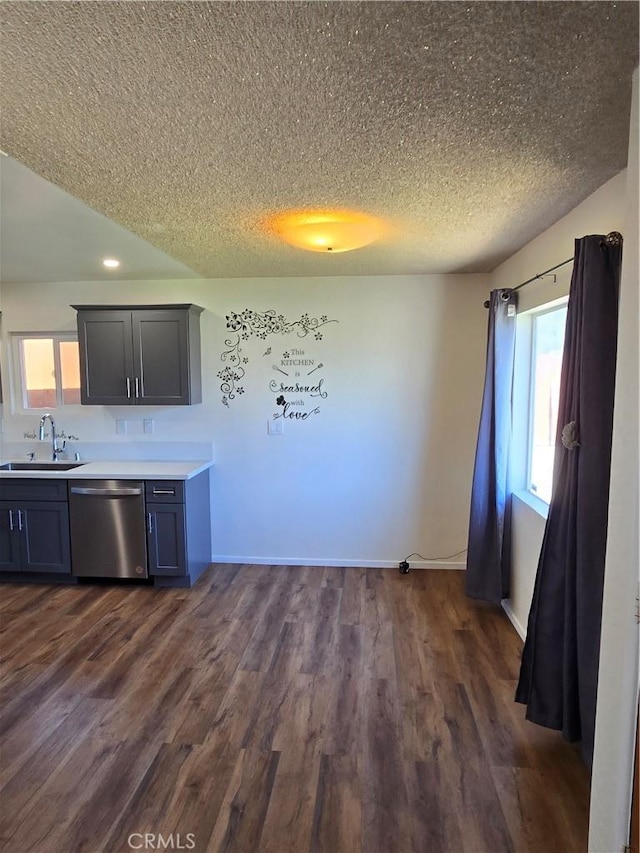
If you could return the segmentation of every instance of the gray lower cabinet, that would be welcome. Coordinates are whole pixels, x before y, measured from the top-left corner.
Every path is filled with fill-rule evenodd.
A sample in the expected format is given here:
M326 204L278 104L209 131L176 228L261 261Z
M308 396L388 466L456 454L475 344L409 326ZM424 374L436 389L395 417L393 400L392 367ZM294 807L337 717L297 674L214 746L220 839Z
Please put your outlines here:
M149 503L147 507L147 533L149 574L153 576L183 576L187 574L187 561L185 527L185 508L183 504L163 504Z
M0 573L56 574L70 576L71 566L68 505L66 498L66 481L57 481L13 480L0 483Z
M74 305L77 315L81 381L81 404L86 405L188 405L201 402L201 363L199 318L203 309L193 304L178 305L134 306Z
M154 578L154 586L190 586L211 562L211 533L209 472L208 470L187 481L145 481L145 492L147 519L147 545L150 576Z
M75 583L77 579L72 575L67 480L49 479L0 479L0 581L50 581ZM155 586L190 587L211 562L210 478L207 470L186 481L145 481L145 504L147 516L147 543L149 575Z

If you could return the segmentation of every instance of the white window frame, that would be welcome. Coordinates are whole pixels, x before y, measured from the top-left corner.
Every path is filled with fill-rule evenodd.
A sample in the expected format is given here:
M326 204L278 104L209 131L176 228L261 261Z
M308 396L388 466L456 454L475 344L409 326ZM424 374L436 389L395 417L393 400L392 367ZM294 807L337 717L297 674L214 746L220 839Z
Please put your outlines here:
M64 403L62 393L62 375L59 343L68 342L78 342L78 334L73 332L43 332L10 332L12 365L11 373L12 381L13 400L14 404L13 409L14 413L29 413L46 410L42 407L35 408L27 406L27 390L25 386L25 368L21 341L35 339L51 339L54 343L54 369L56 384L55 390L56 394L55 410L64 409L78 408L80 404L72 403Z
M548 506L550 502L533 488L532 475L532 460L534 428L535 375L537 356L537 347L536 322L541 317L566 308L568 304L568 296L562 298L534 309L530 313L530 348L529 371L529 394L527 423L528 429L526 449L526 480L525 491Z

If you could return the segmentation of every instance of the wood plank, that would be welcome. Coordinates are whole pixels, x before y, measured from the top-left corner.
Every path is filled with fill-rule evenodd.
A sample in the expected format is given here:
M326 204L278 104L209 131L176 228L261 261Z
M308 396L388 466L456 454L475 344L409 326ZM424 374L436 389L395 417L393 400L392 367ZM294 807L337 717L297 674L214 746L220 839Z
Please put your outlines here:
M274 584L270 595L264 604L264 610L256 625L248 643L239 665L242 670L267 671L277 647L285 618L289 611L289 606L293 593L287 581L289 576L286 571L282 571Z
M241 594L236 606L230 614L234 618L249 621L255 625L264 612L264 609L277 578L278 566L260 566L251 583L243 585Z
M59 765L56 771L48 776L38 792L38 797L32 797L27 807L17 817L17 826L13 826L10 833L0 837L0 846L6 850L36 851L40 853L58 853L62 850L69 850L68 837L73 831L76 815L82 813L87 801L98 787L116 758L120 744L106 742L89 737L74 744L69 757Z
M455 800L454 793L446 773L446 755L441 747L441 742L434 740L431 744L432 750L428 760L416 762L408 774L408 790L410 814L410 850L434 853L448 853L464 849L459 826L459 816L451 806Z
M133 833L150 833L168 835L171 831L171 820L167 818L170 805L179 782L181 769L191 753L191 746L183 744L168 744L164 743L159 748L153 760L107 839L104 848L109 851L129 850L128 838Z
M286 680L281 679L277 672L271 672L263 679L261 694L256 700L249 718L242 744L243 748L257 748L265 751L278 750L278 745L282 740L291 748L290 738L295 737L303 720L307 719L310 713L311 691L314 679L312 675L304 674L297 674Z
M83 794L82 809L70 808L71 812L76 812L74 818L69 824L60 849L81 853L101 853L105 848L106 840L114 824L118 822L134 794L143 781L160 748L157 744L143 739L132 739L116 745L116 749L113 759L97 777L97 784Z
M75 635L75 643L69 645L63 653L32 682L26 690L18 693L5 705L0 721L0 736L3 736L33 708L43 703L59 690L64 690L79 664L88 658L92 651L101 641L105 633L112 631L119 622L119 618L110 616L91 626L83 626L84 632L79 637Z
M375 679L383 679L392 682L396 682L396 671L393 608L380 579L368 573L365 595L364 616L364 649L367 673L368 677Z
M452 802L458 815L463 850L474 853L478 850L515 851L495 787L477 729L473 713L464 685L458 684L447 690L443 700L445 711L445 721L451 740L451 752L459 757L457 762L447 762L445 771L452 790Z
M322 587L317 592L315 615L312 621L313 630L309 638L310 643L306 650L301 672L306 673L317 673L329 666L336 640L338 619L342 592L342 588Z
M317 567L311 566L298 567L298 576L292 582L292 593L287 621L300 622L311 624L315 618L317 603L317 593L320 588L323 578L323 571Z
M342 589L343 589L345 581L346 569L345 567L324 567L323 573L321 586Z
M12 827L19 823L24 811L40 796L39 792L49 779L55 777L56 773L73 752L98 725L106 703L100 700L74 698L72 706L63 704L48 710L51 716L43 719L43 714L36 714L28 733L42 726L44 733L51 732L46 736L25 744L26 737L22 732L17 744L10 741L2 751L2 780L1 801L6 804L10 803L12 808L0 810L0 835L10 836ZM25 751L21 753L16 752L20 747Z
M161 675L157 669L150 669L144 679L131 680L119 697L119 701L113 701L97 726L97 734L102 740L119 741L129 738L164 740L170 741L174 738L187 713L187 700L194 677L194 670L176 668L165 671ZM167 713L167 708L171 708L171 713Z
M262 688L265 677L264 673L236 671L223 697L217 713L210 725L209 730L205 743L213 739L224 739L240 750L250 727L254 710L260 703Z
M237 763L238 751L235 746L222 738L211 737L205 744L195 746L181 768L180 776L163 822L168 834L174 833L174 838L181 837L183 846L187 845L188 836L192 837L196 851L214 849L209 847L209 841L219 815Z
M400 710L393 684L382 679L369 679L366 699L365 724L366 728L363 761L364 778L368 781L363 791L362 811L363 831L363 849L389 853L410 849L410 818L406 779L400 742Z
M83 703L95 708L107 708L108 706L99 702L88 703L81 692L65 691L61 690L52 694L44 701L39 704L34 704L21 715L15 724L2 738L0 761L0 787L12 773L15 772L18 765L27 760L43 741L53 734L57 734L57 728L77 706ZM100 717L94 715L96 725L100 722ZM38 666L38 671L41 672L42 668Z
M491 655L478 644L475 633L467 630L453 632L453 645L461 660L465 661L468 671L466 690L472 708L477 729L489 762L493 765L508 767L530 767L530 759L522 744L501 722L504 712L504 708L500 694L496 689L496 679ZM508 682L515 693L515 681Z
M545 790L544 779L537 769L526 767L493 767L491 772L514 846L515 851L528 851L528 853L546 853L550 850L561 850L565 853L579 853L588 849L587 826L573 838L567 836L562 816L552 805L557 793Z
M242 749L239 753L234 773L220 810L209 845L208 849L223 853L227 851L256 851L261 849L261 839L266 814L269 803L280 756L278 752L265 752Z
M323 750L328 755L345 755L360 749L362 745L363 713L366 704L367 684L365 677L364 632L363 627L342 623L338 628L338 639L330 671L331 675L326 684L326 712L327 718L324 735Z
M309 850L313 825L315 802L320 763L320 754L316 751L314 742L308 742L302 749L288 749L285 753L281 753L273 782L258 848L262 853L298 853L302 850Z
M343 586L343 591L341 600L340 621L343 624L361 625L364 618L364 606L366 587L366 570L362 568L351 568L345 571Z
M359 754L338 756L321 755L309 849L312 853L351 853L362 850L362 798L363 778Z
M310 627L301 622L293 622L285 621L282 625L277 644L272 657L269 669L270 673L276 670L280 678L286 679L301 672L304 658L304 652L309 642Z

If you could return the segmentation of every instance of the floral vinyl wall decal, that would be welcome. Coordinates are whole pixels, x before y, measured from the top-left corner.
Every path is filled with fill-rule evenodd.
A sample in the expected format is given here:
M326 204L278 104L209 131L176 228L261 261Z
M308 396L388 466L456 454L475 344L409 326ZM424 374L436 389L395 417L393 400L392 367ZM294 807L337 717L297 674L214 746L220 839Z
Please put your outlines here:
M228 407L231 400L244 393L242 381L246 373L245 366L250 360L243 354L242 343L252 337L265 340L268 335L289 334L295 333L298 338L304 338L311 334L317 340L322 340L322 334L319 330L327 324L339 322L323 314L318 318L312 317L307 313L302 314L298 320L290 321L283 315L272 309L260 312L249 309L245 309L240 313L232 312L226 316L226 326L234 335L225 340L225 349L221 355L221 361L227 364L217 374L221 381L222 403ZM271 353L271 346L264 352L265 356Z

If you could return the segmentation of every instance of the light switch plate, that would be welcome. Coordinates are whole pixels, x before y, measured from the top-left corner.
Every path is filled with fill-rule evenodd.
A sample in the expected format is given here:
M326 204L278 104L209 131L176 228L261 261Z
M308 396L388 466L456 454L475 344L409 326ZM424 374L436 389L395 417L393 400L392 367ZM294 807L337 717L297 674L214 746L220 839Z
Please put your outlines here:
M123 419L117 419L116 422L116 433L119 435L127 435L127 421Z
M154 432L154 423L153 419L143 419L143 430L145 434L150 434Z
M271 419L273 420L268 420L268 435L284 435L284 424L282 419L275 420Z

